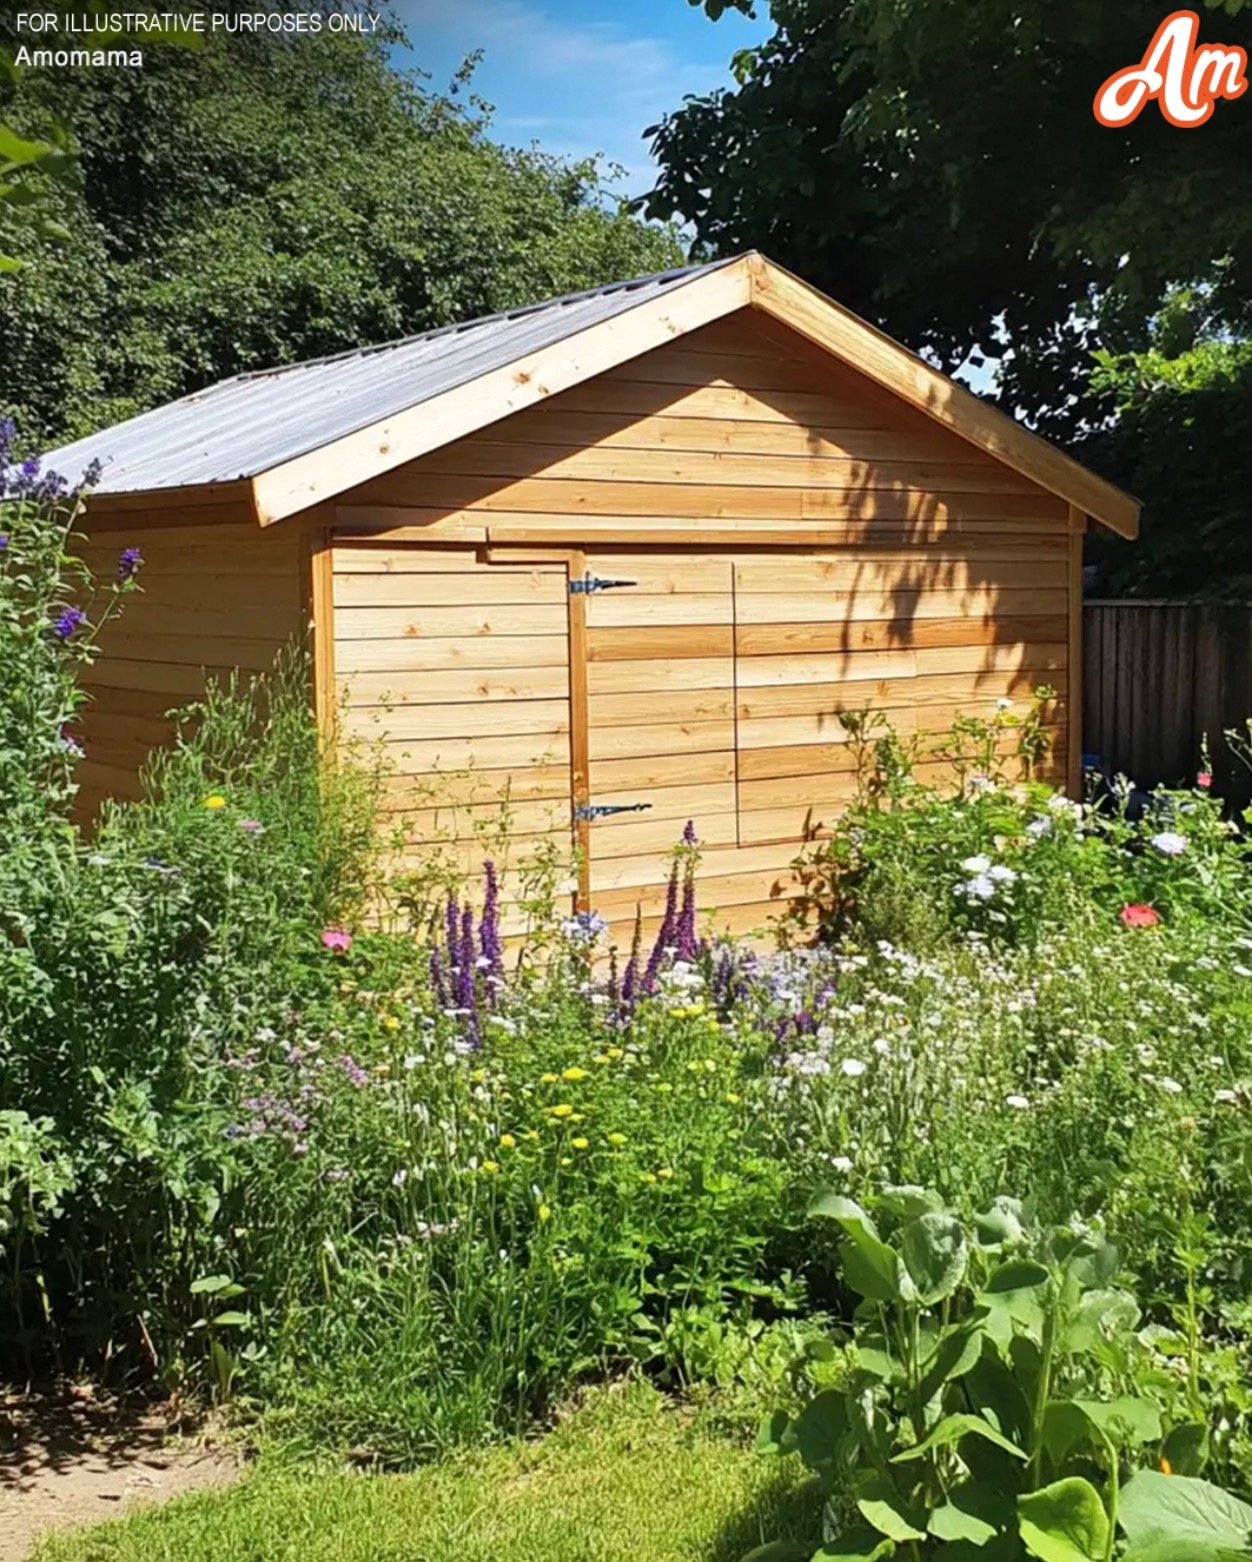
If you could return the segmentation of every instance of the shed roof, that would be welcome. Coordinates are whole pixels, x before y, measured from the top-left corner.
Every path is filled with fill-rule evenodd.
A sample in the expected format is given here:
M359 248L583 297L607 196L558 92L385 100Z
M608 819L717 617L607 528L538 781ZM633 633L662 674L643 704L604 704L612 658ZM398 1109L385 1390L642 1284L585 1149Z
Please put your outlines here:
M974 444L1124 535L1136 535L1139 504L849 312L763 257L752 253L608 285L383 344L267 370L243 373L48 453L47 465L72 477L94 460L104 468L92 502L136 494L176 495L190 489L245 483L261 524L281 519L738 309L755 307L777 318Z

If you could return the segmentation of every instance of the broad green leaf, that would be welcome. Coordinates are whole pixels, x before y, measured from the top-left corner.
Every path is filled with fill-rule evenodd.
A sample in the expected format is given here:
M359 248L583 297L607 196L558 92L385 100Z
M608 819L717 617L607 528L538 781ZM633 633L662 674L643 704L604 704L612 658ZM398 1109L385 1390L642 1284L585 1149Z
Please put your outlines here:
M1070 1477L1018 1498L1018 1514L1021 1537L1031 1555L1045 1562L1101 1562L1105 1556L1109 1537L1108 1517L1098 1493L1088 1481L1079 1477Z
M967 1436L977 1436L1024 1461L1028 1457L1025 1452L998 1432L981 1416L963 1413L946 1417L938 1423L924 1439L913 1447L895 1455L892 1462L901 1463L924 1457L936 1448L954 1445Z
M854 1290L871 1300L883 1302L900 1300L905 1294L900 1260L894 1251L882 1241L871 1219L859 1205L841 1195L827 1192L814 1200L808 1212L811 1217L819 1216L836 1220L845 1235L840 1247L845 1277Z
M1133 1329L1139 1320L1140 1310L1137 1302L1128 1292L1114 1289L1090 1291L1083 1296L1058 1346L1065 1353L1081 1353L1089 1350L1102 1338Z
M27 140L19 135L6 125L0 122L0 161L13 166L27 166L38 161L53 150L51 143Z
M1217 1545L1239 1549L1252 1543L1252 1507L1205 1480L1182 1476L1169 1476L1148 1469L1137 1473L1121 1492L1118 1520L1129 1541L1136 1542L1167 1538L1207 1540Z
M1098 1431L1080 1405L1070 1400L1049 1401L1045 1409L1041 1435L1043 1447L1053 1465L1058 1467L1066 1461L1076 1448L1099 1442Z
M1170 1473L1176 1476L1198 1476L1207 1462L1209 1450L1209 1435L1207 1426L1201 1423L1185 1422L1171 1429L1162 1442L1160 1454L1168 1465Z
M974 1217L975 1241L980 1247L995 1247L1021 1240L1025 1234L1025 1218L1021 1201L1006 1197L997 1197L988 1210Z
M1041 1337L1043 1318L1043 1291L1049 1280L1049 1272L1042 1266L1029 1260L1012 1260L998 1266L977 1298L979 1305L987 1309L989 1333L1005 1346L1019 1327L1036 1339Z
M887 1185L874 1199L874 1205L901 1221L910 1220L924 1213L942 1211L945 1203L937 1192L914 1185Z
M896 1554L896 1543L868 1528L858 1526L825 1543L820 1549L812 1554L812 1562L879 1562Z
M759 1427L755 1445L757 1452L763 1455L777 1455L783 1451L782 1440L790 1425L791 1418L786 1411L777 1410L763 1421Z
M192 1281L189 1287L190 1295L218 1295L234 1284L229 1275L210 1275L200 1277Z
M1020 1441L1027 1436L1031 1417L1030 1403L1017 1378L989 1341L985 1341L982 1355L963 1377L963 1387L977 1409L1006 1436Z
M925 1531L917 1527L917 1515L909 1516L903 1499L890 1482L881 1476L875 1476L858 1489L856 1505L862 1516L873 1529L895 1541L902 1543L925 1538Z
M790 1427L789 1433L805 1464L811 1468L818 1468L829 1464L836 1459L840 1442L847 1434L849 1425L845 1396L841 1391L831 1389L820 1392L806 1406Z
M1081 1400L1076 1402L1091 1421L1118 1446L1140 1443L1157 1442L1162 1438L1159 1410L1148 1401L1130 1396L1122 1396L1109 1401Z
M965 1374L981 1357L984 1335L983 1322L979 1319L972 1319L944 1330L935 1349L923 1363L920 1390L923 1402L928 1404L946 1383Z
M917 1290L919 1300L925 1305L932 1305L952 1294L963 1279L968 1261L968 1251L964 1229L954 1216L932 1211L921 1215L902 1228L900 1238L904 1262Z
M981 1546L997 1534L1008 1531L1014 1525L1014 1510L1012 1505L1001 1493L982 1483L967 1481L953 1488L944 1503L931 1512L928 1525L929 1533L937 1539L948 1541L967 1541Z
M250 1325L252 1321L250 1314L237 1311L225 1311L213 1317L211 1323L213 1327L241 1327Z
M1231 1549L1209 1540L1168 1538L1149 1541L1132 1546L1123 1556L1122 1562L1241 1562L1252 1555L1252 1551Z

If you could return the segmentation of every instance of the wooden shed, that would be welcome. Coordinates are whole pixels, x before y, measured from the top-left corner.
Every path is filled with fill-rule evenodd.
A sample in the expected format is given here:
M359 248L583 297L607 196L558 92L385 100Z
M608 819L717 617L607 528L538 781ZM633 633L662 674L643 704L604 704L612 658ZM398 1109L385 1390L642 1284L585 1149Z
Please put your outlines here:
M1133 538L1139 504L765 258L753 254L603 288L374 348L232 379L53 453L50 463L71 475L93 457L106 465L89 509L90 557L107 570L123 544L142 547L144 589L106 636L84 723L84 803L133 794L144 755L169 735L167 712L228 668L265 669L282 644L311 626L319 719L384 743L413 861L448 837L472 868L480 818L507 794L519 857L538 842L582 847L574 895L618 923L659 913L669 848L691 818L702 842L701 902L731 931L759 928L793 887L788 868L804 835L837 812L852 787L851 755L838 710L878 708L905 731L946 729L958 711L987 712L1045 682L1057 690L1049 773L1076 789L1080 777L1081 538L1091 520Z

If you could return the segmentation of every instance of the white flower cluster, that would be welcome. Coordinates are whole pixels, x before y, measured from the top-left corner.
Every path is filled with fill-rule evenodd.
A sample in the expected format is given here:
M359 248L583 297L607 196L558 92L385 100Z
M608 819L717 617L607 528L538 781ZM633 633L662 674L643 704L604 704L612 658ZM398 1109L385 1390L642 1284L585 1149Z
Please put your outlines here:
M971 904L992 901L996 896L998 891L1014 883L1018 876L1015 870L1004 864L994 863L985 855L979 854L965 859L960 864L962 872L970 876L955 887L954 893L965 898Z

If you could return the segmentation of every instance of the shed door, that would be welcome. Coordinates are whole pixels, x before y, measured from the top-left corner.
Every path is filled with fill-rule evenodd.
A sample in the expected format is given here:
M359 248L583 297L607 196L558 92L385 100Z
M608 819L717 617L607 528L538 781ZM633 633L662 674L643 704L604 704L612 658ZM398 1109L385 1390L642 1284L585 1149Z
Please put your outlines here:
M592 807L640 810L594 816L587 833L589 904L616 924L629 922L639 903L646 919L661 914L664 897L664 852L676 843L688 818L694 821L705 852L737 846L734 713L734 617L732 563L724 556L654 552L607 552L591 548L586 555L591 582L628 581L632 584L594 589L586 595L589 800Z
M340 539L333 549L335 668L348 739L380 747L388 768L387 805L404 831L398 867L434 873L443 860L477 881L486 858L494 858L504 878L503 899L516 909L505 917L505 931L520 931L524 919L517 909L527 868L547 852L569 863L572 801L568 583L563 563L483 563L472 550ZM562 874L561 894L572 892L567 874Z

